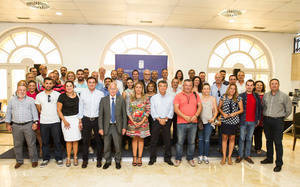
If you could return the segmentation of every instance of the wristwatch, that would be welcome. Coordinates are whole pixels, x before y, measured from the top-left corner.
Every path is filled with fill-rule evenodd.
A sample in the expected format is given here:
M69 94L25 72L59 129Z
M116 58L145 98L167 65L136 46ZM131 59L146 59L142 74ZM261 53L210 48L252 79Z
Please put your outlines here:
M164 121L167 122L169 120L167 119Z

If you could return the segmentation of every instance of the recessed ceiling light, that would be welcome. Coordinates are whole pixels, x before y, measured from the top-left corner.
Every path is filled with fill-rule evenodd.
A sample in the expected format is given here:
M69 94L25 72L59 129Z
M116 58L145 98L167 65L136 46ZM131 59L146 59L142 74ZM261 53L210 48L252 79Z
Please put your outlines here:
M62 14L62 12L56 12L56 16L57 15L61 16Z
M236 21L234 19L230 19L229 22L230 23L234 23Z
M45 0L26 0L25 2L26 6L37 9L46 9L50 8L50 7L47 1Z
M152 21L150 20L141 20L140 23L152 23Z
M225 17L236 17L242 15L243 13L241 10L237 9L225 9L218 14Z

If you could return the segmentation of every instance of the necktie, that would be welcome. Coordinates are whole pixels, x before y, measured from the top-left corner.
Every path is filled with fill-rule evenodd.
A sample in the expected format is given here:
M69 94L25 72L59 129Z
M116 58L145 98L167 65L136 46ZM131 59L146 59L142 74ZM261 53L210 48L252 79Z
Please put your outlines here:
M114 99L116 98L112 98L111 111L111 122L114 123L115 123L115 104Z

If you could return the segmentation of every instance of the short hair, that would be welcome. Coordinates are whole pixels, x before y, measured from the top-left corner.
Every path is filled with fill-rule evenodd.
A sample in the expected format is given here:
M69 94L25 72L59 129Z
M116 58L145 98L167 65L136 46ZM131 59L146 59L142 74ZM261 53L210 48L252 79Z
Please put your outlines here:
M271 83L273 81L277 81L279 85L280 83L279 79L275 78L273 78L268 82Z
M206 74L206 73L202 71L198 74Z
M111 82L108 87L109 89L113 83L114 84L118 90L117 83L115 82Z
M167 68L163 68L161 71L161 72L165 70L168 71L168 69Z
M87 82L92 79L95 80L96 84L97 82L96 78L95 78L91 76L87 78Z
M89 72L89 69L87 68L82 69L84 70L88 70Z
M240 72L245 74L245 72L241 70L237 72L237 74L240 73Z
M154 89L153 92L157 93L157 90L156 83L152 81L151 82L150 81L146 87L146 94L148 91L148 89L150 85L153 85Z
M65 68L67 71L67 67L63 66L59 69L62 70L60 69Z
M254 86L255 83L254 80L250 79L246 81L246 85L248 82L252 82Z
M128 80L132 80L132 81L134 80L130 77L129 76L126 80L127 83Z
M112 79L110 77L106 77L104 80L104 83L108 78L112 83Z
M21 80L17 83L17 87L21 86L25 86L27 89L27 85L28 85L26 81L25 80Z
M54 80L49 77L45 77L47 78L44 78L44 83L48 80L54 82ZM52 71L51 73L53 73Z
M186 79L182 82L192 82L192 80L190 79Z
M229 76L229 80L230 78L231 77L235 77L237 79L236 75L232 74Z
M83 72L84 74L84 70L80 69L79 68L76 72L77 75L78 73L79 72Z
M193 69L191 69L187 72L194 71L195 73L195 70Z
M28 81L27 85L31 84L29 83L34 83L36 86L36 82L37 81L31 80L29 81Z
M254 92L255 90L256 84L258 83L262 83L263 87L262 85L262 90L263 94L265 91L265 85L263 81L259 80L257 81L255 81L254 86Z
M158 83L158 87L160 84L166 84L168 87L168 83L164 80L160 80Z
M139 74L139 71L136 69L135 68L132 72L132 75L135 71L136 72Z
M226 73L226 71L222 69L222 70L219 71L219 73Z
M32 72L32 69L36 69L37 71L37 68L36 67L32 67L28 70L31 72Z

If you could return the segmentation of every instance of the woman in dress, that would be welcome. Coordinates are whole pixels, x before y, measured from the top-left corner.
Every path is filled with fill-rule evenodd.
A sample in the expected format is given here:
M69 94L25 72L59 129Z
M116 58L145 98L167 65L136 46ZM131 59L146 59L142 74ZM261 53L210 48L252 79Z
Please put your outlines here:
M243 111L243 105L241 97L238 94L237 88L236 84L230 84L227 89L225 94L220 98L219 105L219 111L222 115L221 119L222 145L222 149L223 157L221 161L221 165L224 165L226 161L227 145L228 138L229 140L228 163L230 165L232 165L232 160L231 158L235 142L235 136L238 124L239 124L239 116Z
M181 90L182 90L183 80L184 79L182 70L177 70L175 76L175 78L179 80L178 88Z
M127 114L129 118L128 126L127 135L133 138L132 141L133 160L132 165L134 166L139 165L137 166L142 166L142 157L144 145L144 138L150 136L148 117L150 113L150 105L149 98L144 95L144 87L143 83L139 81L134 86L134 91L130 99L128 114ZM137 155L137 151L138 153L138 158Z
M257 154L261 154L263 152L261 151L262 145L262 141L263 123L263 113L261 113L261 118L258 125L255 127L254 134L254 141L255 147L254 145ZM265 92L265 85L262 81L258 80L260 81L256 81L254 85L254 92L258 94L261 100L262 103L263 99L263 97Z
M200 96L201 94L203 84L199 76L195 76L192 81L193 83L193 87L192 91L198 93Z
M36 82L33 80L29 80L28 83L27 92L27 96L28 96L34 99L35 100L38 93L37 86ZM40 124L38 121L37 129L35 131L36 135L39 145L40 149L39 154L40 157L42 157L42 142L40 130Z
M210 95L210 86L207 82L203 84L202 95L201 94L200 97L202 105L202 110L200 116L203 123L203 129L198 131L198 136L199 140L198 144L199 148L199 153L198 162L200 165L203 161L207 164L209 163L208 156L209 149L210 143L210 138L213 128L215 119L216 119L218 112L216 98Z
M71 163L70 159L71 157L71 151L73 147L74 159L74 166L78 166L77 152L78 154L78 142L81 138L81 134L79 126L79 121L77 117L79 105L79 98L75 92L74 89L74 83L71 81L66 81L65 85L66 89L66 92L60 95L57 102L57 111L62 122L61 121L62 131L64 136L64 140L66 141L67 156L66 165L68 167L70 167Z

